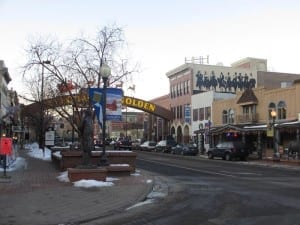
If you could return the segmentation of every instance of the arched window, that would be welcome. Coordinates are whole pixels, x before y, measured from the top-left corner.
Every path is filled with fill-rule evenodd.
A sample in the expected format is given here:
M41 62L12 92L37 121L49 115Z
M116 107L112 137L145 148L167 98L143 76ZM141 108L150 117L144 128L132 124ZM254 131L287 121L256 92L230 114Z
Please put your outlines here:
M233 109L229 109L229 114L228 123L230 124L234 124L234 119L235 115L234 114L234 110Z
M222 114L222 118L223 124L227 124L228 122L228 115L227 110L223 110Z
M276 104L272 102L270 104L269 102L268 111L268 116L269 120L272 120L272 118L271 114L272 110L275 110L278 116L278 114L276 108Z
M286 119L286 105L284 101L280 101L277 106L278 112L278 119Z

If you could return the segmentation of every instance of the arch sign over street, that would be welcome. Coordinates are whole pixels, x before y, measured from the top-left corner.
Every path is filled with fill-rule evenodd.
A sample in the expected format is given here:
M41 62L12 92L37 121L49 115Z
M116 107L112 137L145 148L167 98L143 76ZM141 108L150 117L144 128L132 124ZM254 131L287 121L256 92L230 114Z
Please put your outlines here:
M170 120L172 119L171 111L167 109L155 104L151 102L136 98L127 96L123 96L122 101L122 105L126 105L126 106L141 110L155 115L165 119Z
M123 105L137 109L143 111L150 113L167 120L171 120L172 116L171 111L165 108L151 102L136 98L127 96L123 96L122 99L122 105ZM70 104L72 104L72 100L71 96L67 95L63 96L60 96L53 99L48 99L44 100L43 104L45 109L48 108L52 108ZM38 102L28 105L25 106L25 111L24 109L25 114L27 113L31 113L40 109L40 104L41 103ZM88 101L88 96L84 94L79 94L73 96L80 105L87 105L89 100Z

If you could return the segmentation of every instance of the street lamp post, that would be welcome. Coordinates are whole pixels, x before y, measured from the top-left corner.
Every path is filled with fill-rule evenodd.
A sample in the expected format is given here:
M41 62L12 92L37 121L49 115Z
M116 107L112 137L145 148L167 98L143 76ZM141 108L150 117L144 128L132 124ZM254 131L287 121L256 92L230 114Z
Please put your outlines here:
M280 160L279 154L276 147L276 138L275 125L275 121L277 114L277 112L273 109L271 112L272 121L273 135L273 160L278 161Z
M107 83L108 79L111 74L111 70L109 66L107 64L103 64L100 69L100 75L102 76L103 82L103 92L102 94L103 98L102 103L103 101L102 108L103 119L102 130L102 153L100 157L99 167L100 166L107 166L109 165L106 154L105 138L106 136L106 99Z
M40 140L40 144L44 154L45 149L44 148L44 141L45 143L44 136L44 101L43 103L44 99L44 64L51 64L51 61L47 60L46 61L42 61L42 72L41 89L41 101L40 105L41 111L40 125L41 129Z

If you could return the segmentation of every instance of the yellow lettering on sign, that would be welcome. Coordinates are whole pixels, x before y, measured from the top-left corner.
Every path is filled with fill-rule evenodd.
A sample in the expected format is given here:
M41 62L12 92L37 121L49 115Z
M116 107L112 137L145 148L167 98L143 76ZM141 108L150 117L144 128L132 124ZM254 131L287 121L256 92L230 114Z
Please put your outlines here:
M123 97L122 102L123 105L125 102L125 105L134 107L142 110L146 110L152 112L154 112L156 108L155 104L138 99L133 98L129 97Z

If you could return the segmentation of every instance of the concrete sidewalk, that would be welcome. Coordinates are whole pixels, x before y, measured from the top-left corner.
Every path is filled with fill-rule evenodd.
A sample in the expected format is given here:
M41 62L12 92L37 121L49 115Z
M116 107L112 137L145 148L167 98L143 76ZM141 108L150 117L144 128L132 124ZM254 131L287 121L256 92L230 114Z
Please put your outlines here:
M1 204L0 217L0 224L11 225L19 225L70 224L75 224L81 222L87 222L91 220L122 212L127 208L143 200L152 191L153 183L148 182L153 178L141 171L139 176L132 176L117 177L120 179L114 182L113 187L88 188L90 189L74 187L72 183L67 183L61 182L56 178L61 174L50 161L46 161L29 157L24 150L19 150L19 156L25 158L27 162L27 167L23 169L7 173L10 179L0 179L0 200Z

